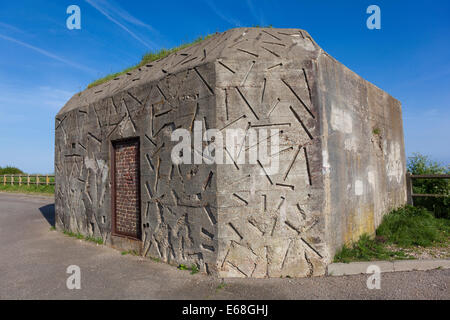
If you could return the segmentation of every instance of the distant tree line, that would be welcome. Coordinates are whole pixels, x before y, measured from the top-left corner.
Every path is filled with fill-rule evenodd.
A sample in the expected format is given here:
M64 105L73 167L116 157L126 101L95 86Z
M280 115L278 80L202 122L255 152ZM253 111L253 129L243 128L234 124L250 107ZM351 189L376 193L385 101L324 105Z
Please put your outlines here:
M11 174L23 174L25 173L21 170L17 168L12 166L8 166L2 167L0 165L0 175Z

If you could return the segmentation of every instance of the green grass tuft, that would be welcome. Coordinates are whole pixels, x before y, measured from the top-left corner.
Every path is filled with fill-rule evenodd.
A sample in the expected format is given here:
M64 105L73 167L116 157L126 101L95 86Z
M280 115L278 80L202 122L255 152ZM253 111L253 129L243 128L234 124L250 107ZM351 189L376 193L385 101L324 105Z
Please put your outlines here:
M191 271L191 275L195 274L199 272L198 266L196 264L192 264L190 269Z
M391 251L385 248L385 245L374 239L371 239L367 234L363 234L357 242L349 246L344 245L341 250L337 252L334 258L334 262L340 262L347 263L355 261L365 261L384 260L401 259L405 259L409 257L400 251Z
M186 265L182 264L181 263L178 267L179 270L189 270L189 269Z
M99 245L102 245L103 243L103 239L101 238L97 238L89 236L88 236L84 238L86 239L84 240L95 243Z
M217 286L216 291L223 289L226 287L226 283L224 282L222 282Z
M126 251L122 251L121 254L123 255L127 255L129 254L135 256L139 256L139 253L135 250L130 250Z
M185 43L177 47L169 49L164 48L160 50L144 54L140 62L139 63L124 70L116 73L110 74L95 81L88 85L88 89L99 85L114 79L126 73L134 70L138 68L146 65L150 63L164 58L173 53L196 44L201 42L211 37L213 35L212 34L202 37L200 37L189 43Z
M251 27L258 28L273 28L273 26L271 25L264 26L258 25L254 25Z
M150 257L151 260L155 262L159 262L157 263L161 262L161 259L160 258Z
M64 234L70 237L76 238L80 240L83 240L95 243L101 245L103 244L103 239L101 238L97 238L89 236L85 236L78 232L76 233L69 231L64 230L63 233Z
M450 232L450 220L444 219L438 219L434 217L432 213L423 208L418 208L410 206L398 209L392 212L384 217L382 223L377 230L377 235L387 238L387 242L395 244L402 247L420 246L427 247L444 243L449 240Z
M187 270L192 272L190 272L192 275L195 274L199 272L198 266L195 264L191 264L191 267L187 267L187 266L183 264L179 264L177 268L180 270Z

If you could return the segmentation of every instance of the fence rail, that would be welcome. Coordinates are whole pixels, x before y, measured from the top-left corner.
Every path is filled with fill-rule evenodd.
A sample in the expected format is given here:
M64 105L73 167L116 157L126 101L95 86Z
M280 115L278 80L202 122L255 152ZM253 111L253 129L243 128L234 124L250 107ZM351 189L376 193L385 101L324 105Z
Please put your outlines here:
M414 194L413 191L413 187L412 180L417 179L450 179L450 175L443 174L441 175L431 174L433 175L413 175L409 173L406 174L407 198L407 202L409 205L413 205L414 201L413 200L414 197L449 197L449 195L447 194Z
M28 185L26 186L33 185L55 185L55 175L45 175L11 174L8 175L0 175L0 183L4 185Z

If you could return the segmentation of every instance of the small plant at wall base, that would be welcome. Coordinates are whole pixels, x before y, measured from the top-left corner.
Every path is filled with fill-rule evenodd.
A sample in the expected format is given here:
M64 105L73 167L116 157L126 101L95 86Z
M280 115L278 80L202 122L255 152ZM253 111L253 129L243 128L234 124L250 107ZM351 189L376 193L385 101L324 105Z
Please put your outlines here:
M334 262L342 262L346 263L354 261L365 261L382 260L405 259L409 257L400 251L393 251L386 249L383 243L377 239L372 239L368 234L363 234L358 241L348 246L347 245L343 246L341 250L337 252L334 258Z
M130 250L126 251L122 251L121 254L123 255L127 255L140 256L139 253L135 250Z
M222 282L217 286L216 291L220 290L226 287L226 283Z
M199 270L196 264L192 264L190 270L191 270L191 274L195 274L199 272Z
M450 174L450 165L445 166L429 159L429 157L416 153L413 156L408 158L407 169L412 175L439 174ZM438 194L449 195L450 191L450 179L413 179L413 193L418 194ZM432 197L414 197L414 205L418 207L423 207L434 213L435 216L439 218L445 218L450 219L450 197L442 197L438 198Z
M103 239L89 236L85 236L78 232L79 233L76 233L69 231L64 230L63 233L64 234L70 237L76 238L78 239L87 241L95 243L99 245L102 245L103 243Z
M190 268L183 264L180 264L178 267L179 270L186 270L191 271L191 273L192 275L198 273L199 271L198 266L196 264L192 264Z

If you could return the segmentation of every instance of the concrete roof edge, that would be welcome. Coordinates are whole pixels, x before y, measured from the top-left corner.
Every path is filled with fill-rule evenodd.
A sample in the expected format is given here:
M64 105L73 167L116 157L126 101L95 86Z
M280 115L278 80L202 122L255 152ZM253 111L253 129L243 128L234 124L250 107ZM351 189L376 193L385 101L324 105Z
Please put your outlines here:
M223 32L214 34L211 38L200 42L171 54L161 59L157 60L139 68L132 70L128 73L119 76L118 78L110 80L97 86L86 89L73 95L59 111L56 116L57 117L75 109L83 108L90 104L113 96L130 88L130 84L136 81L135 85L142 85L142 84L160 80L169 75L185 71L194 67L187 63L185 67L173 69L173 72L164 72L164 63L177 56L185 54L189 52L194 52L200 48L210 45L214 40L218 42L217 46L220 46L220 42L221 38L228 34L237 35L243 31L243 35L251 30L260 30L270 34L270 31L276 30L278 32L299 32L304 36L311 40L317 48L321 48L314 40L306 30L297 28L271 28L249 27L240 27L227 30ZM144 79L135 80L138 75L145 76L145 72L150 70L154 65L157 68L150 71L155 74L160 73L157 77ZM198 66L213 62L219 59L218 55L213 55L204 58L201 63L194 66ZM111 84L114 84L112 90L106 91ZM222 42L226 42L227 38ZM117 80L117 84L113 83Z

